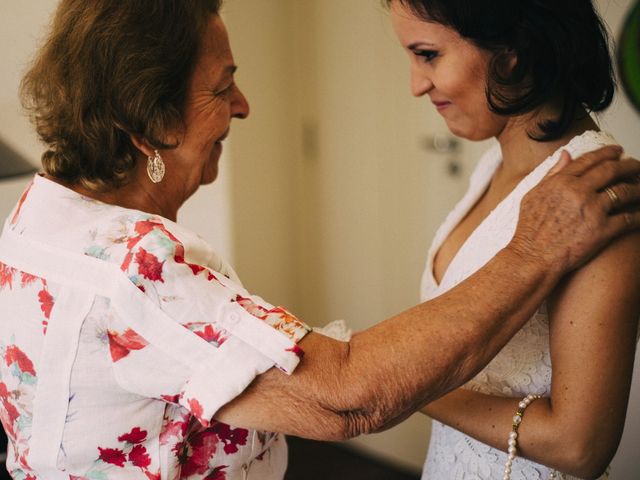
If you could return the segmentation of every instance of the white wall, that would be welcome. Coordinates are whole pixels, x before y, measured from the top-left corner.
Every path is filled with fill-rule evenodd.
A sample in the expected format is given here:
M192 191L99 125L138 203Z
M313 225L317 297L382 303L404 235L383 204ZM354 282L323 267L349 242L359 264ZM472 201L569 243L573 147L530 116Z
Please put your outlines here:
M640 449L640 354L636 354L636 358L633 381L624 434L617 454L612 464L611 480L630 480L640 478L640 460L638 456ZM636 158L640 158L640 112L634 110L630 102L623 92L619 92L613 106L602 115L601 120L602 127L614 134L627 151ZM615 39L619 38L625 14L631 10L634 0L598 0L597 4L601 14L609 26Z

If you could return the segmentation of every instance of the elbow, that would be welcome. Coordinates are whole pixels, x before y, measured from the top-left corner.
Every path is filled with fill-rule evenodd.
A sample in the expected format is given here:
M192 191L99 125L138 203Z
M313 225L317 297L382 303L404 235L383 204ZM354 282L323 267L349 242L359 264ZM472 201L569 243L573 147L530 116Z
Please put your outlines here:
M369 411L361 410L356 411L342 412L341 414L343 421L342 440L346 440L354 438L361 435L369 434L378 432L384 429L385 422L382 416L373 413Z
M379 427L379 422L374 421L370 415L361 411L337 411L331 410L324 408L324 413L316 418L317 421L308 423L303 427L293 432L295 435L320 441L330 441L337 442L351 439L363 434L374 433Z
M573 476L587 480L594 480L599 478L605 473L617 450L617 441L613 448L607 445L603 445L601 440L594 440L592 441L574 442L574 447L568 450L567 467L563 472Z

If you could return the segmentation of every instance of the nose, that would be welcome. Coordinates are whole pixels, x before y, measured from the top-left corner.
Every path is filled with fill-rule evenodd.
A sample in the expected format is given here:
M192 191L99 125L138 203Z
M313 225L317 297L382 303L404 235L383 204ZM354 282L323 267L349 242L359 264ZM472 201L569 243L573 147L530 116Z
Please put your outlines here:
M410 85L412 94L416 97L420 97L424 95L430 91L433 87L433 83L430 78L420 67L416 65L412 65L411 72L411 76Z
M248 102L245 96L241 90L236 86L234 90L234 94L231 106L231 111L232 117L236 118L243 119L247 118L250 112L250 107Z

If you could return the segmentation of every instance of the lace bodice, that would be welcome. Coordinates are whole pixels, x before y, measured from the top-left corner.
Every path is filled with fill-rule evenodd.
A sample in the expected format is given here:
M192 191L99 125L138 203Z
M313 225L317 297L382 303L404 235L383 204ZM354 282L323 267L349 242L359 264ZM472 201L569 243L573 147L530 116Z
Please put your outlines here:
M483 194L501 160L500 148L496 145L483 156L471 178L469 190L440 227L430 248L421 287L421 299L425 301L446 292L479 269L511 240L517 223L520 203L524 195L536 185L559 160L560 151L549 157L524 179L515 188L488 216L468 238L450 264L439 286L433 276L433 258L443 242ZM464 387L482 393L513 397L523 397L530 393L549 396L552 372L549 347L549 320L545 303L536 313L490 363ZM502 478L507 454L482 443L434 420L428 454L422 478L432 480L454 479L459 480L478 480ZM614 139L606 133L589 131L575 138L565 148L574 158L601 145L615 143ZM546 480L551 472L547 467L521 458L515 458L511 480ZM574 477L559 474L557 478L568 480Z

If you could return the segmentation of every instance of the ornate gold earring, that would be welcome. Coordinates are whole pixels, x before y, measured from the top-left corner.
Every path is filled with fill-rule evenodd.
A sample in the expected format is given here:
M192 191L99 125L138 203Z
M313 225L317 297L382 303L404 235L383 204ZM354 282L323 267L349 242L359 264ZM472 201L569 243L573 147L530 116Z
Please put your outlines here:
M161 182L164 177L165 173L165 166L161 156L158 151L158 150L154 150L155 156L148 156L147 168L147 172L148 176L152 182L156 184Z

